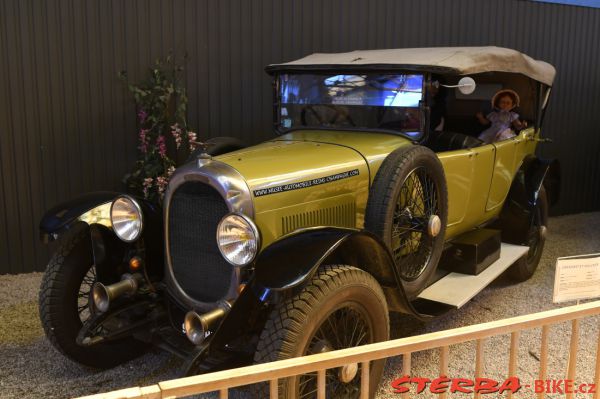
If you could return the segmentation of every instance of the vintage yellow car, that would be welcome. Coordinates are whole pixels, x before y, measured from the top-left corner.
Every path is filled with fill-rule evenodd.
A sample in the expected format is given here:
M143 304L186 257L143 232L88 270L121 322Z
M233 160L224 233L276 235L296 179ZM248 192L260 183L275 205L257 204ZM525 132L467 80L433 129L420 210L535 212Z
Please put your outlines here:
M48 265L40 291L40 316L47 336L57 349L76 362L95 367L110 367L142 353L152 343L187 359L188 374L329 351L389 339L389 311L404 312L424 321L461 306L506 269L516 280L525 280L535 272L544 244L549 206L558 200L560 179L558 163L534 155L541 138L541 127L555 73L554 67L513 50L495 47L466 47L375 50L335 54L314 54L298 60L265 68L273 78L274 139L243 149L227 139L196 155L171 177L162 208L121 193L91 193L49 210L40 224L44 238L55 239L64 234L64 241ZM343 370L328 370L328 397L359 397L361 365L349 365ZM280 381L280 395L289 398L313 397L316 376L306 375ZM373 396L385 364L381 360L370 365L370 392Z

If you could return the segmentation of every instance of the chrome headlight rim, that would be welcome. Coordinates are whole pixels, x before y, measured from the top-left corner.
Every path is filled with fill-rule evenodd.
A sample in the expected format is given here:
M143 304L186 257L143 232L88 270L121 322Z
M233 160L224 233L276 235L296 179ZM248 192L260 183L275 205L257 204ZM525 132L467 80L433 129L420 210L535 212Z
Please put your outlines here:
M144 216L140 204L133 197L124 194L120 195L113 200L110 207L110 221L114 232L117 237L121 240L127 243L131 243L137 241L141 237L144 227ZM115 228L115 224L113 218L113 210L115 203L120 200L126 200L132 205L135 212L139 215L140 227L134 237L130 239L123 237L119 234L117 229Z
M222 218L217 225L216 234L217 248L218 246L219 251L223 257L228 263L237 268L241 268L253 263L257 256L260 251L261 245L261 237L259 229L251 218L241 213L237 212L230 212ZM255 238L256 242L256 251L249 260L244 263L236 263L232 262L229 258L223 251L220 244L219 235L221 228L222 223L229 217L237 217L241 218L244 222L248 224Z

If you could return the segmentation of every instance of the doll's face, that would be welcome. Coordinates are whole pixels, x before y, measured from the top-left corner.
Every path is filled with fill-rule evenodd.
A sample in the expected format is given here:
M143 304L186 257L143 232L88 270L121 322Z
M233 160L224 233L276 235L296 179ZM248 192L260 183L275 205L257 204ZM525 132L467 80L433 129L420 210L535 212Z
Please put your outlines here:
M503 111L509 111L515 106L511 97L507 95L503 96L498 99L498 108Z

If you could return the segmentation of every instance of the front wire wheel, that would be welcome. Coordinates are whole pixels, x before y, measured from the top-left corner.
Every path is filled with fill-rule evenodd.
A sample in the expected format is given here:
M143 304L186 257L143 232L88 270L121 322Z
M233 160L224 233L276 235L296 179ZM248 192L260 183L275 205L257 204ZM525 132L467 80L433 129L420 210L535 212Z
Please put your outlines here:
M90 291L97 279L96 268L93 262L89 228L86 223L75 225L66 235L51 259L42 278L39 296L39 310L41 323L47 338L54 347L71 360L90 367L99 368L110 368L140 355L147 350L147 344L129 337L114 341L100 343L90 346L79 346L76 341L78 334L83 326L93 315Z
M298 294L278 305L272 312L261 335L255 356L255 362L261 363L320 353L382 341L389 339L389 318L386 300L378 283L370 274L354 267L343 265L322 267L308 284ZM332 398L359 398L361 389L361 364L351 364L343 367L326 370L326 396ZM317 372L279 380L280 398L315 398L317 391ZM371 363L369 394L373 397L382 374L385 360L379 360Z
M310 339L308 344L303 351L305 355L309 355L327 352L338 349L353 347L372 343L373 331L366 321L368 317L363 313L363 309L355 308L349 303L347 307L340 307L332 313L318 329ZM352 365L335 370L327 370L326 377L326 386L333 397L347 398L358 397L360 393L360 380L356 376L361 374L361 365ZM315 397L317 390L317 372L302 375L296 380L299 399L306 399Z
M92 264L86 274L83 278L77 296L77 310L79 319L83 325L94 315L94 308L92 300L92 288L97 279L96 268L95 264Z

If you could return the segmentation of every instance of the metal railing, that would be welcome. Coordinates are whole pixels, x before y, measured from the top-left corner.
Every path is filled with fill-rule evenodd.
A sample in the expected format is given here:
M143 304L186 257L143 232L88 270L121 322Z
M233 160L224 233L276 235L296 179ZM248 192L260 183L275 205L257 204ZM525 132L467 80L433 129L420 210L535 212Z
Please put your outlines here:
M507 369L508 376L516 376L520 331L541 327L539 379L544 381L547 375L549 346L548 348L550 325L571 320L571 337L568 363L566 373L567 379L574 380L576 369L580 319L586 317L600 314L600 300L583 304L469 326L398 339L351 348L302 357L166 381L153 385L142 387L134 387L85 397L85 399L115 399L119 398L142 399L174 398L215 391L219 392L222 399L227 398L229 389L239 386L263 382L270 382L270 398L278 398L278 380L288 377L317 372L317 399L325 398L326 386L326 370L354 363L361 363L361 398L369 398L369 365L370 361L403 355L403 375L410 375L412 353L427 350L440 349L439 375L447 375L449 346L472 341L476 341L475 378L480 377L484 366L483 352L486 339L500 334L511 334L509 363ZM600 332L599 330L594 382L596 386L600 386ZM439 397L445 399L447 394L441 393ZM545 393L538 393L538 398L543 398ZM599 393L595 393L593 399L600 398ZM407 398L410 393L403 393L402 397ZM567 399L572 398L574 394L567 394ZM475 398L479 398L479 393L474 393ZM509 390L508 398L512 396Z

